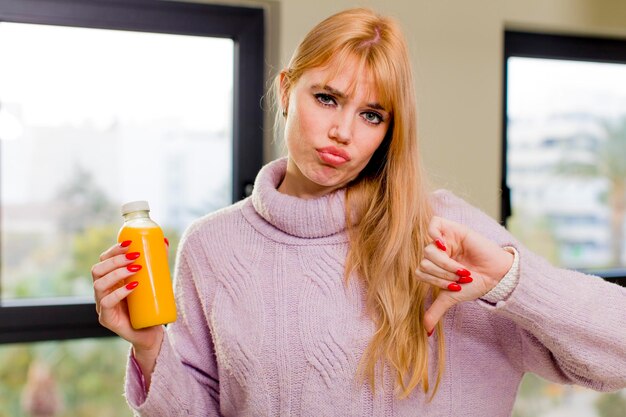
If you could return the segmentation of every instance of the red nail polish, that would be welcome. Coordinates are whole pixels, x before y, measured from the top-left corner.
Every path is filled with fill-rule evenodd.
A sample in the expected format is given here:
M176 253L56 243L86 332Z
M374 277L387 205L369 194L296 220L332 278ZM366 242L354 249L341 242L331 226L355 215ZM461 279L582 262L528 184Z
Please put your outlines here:
M130 240L126 240L120 243L121 248L122 247L127 247L133 242Z
M461 276L456 282L460 284L464 284L473 282L473 278L470 276Z
M137 282L139 281L134 281L132 282L131 282L125 286L127 290L131 290L137 287L139 283Z
M435 245L441 250L444 251L448 250L447 249L445 245L440 239L436 239L435 241Z
M430 337L431 337L435 329L433 328L429 333L428 331L427 336Z
M451 283L446 287L451 291L453 291L458 292L456 291L461 291L462 287L458 284L455 282Z
M167 246L169 247L169 240L165 237L164 236L164 241Z
M466 269L462 268L456 271L456 275L457 275L461 277L467 277L471 275L471 272Z
M135 260L140 257L140 253L138 252L131 252L129 253L128 253L124 256L129 260Z
M137 271L141 270L142 266L140 265L134 264L130 264L132 265L128 265L127 268L130 272L139 272Z

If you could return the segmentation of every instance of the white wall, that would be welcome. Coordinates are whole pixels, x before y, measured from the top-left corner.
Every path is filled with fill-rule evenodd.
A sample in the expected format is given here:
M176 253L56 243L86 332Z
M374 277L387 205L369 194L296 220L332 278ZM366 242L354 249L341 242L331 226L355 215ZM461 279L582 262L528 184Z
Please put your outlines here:
M509 28L580 34L593 34L626 37L626 0L361 0L260 0L256 1L226 0L226 3L265 5L271 15L268 44L270 48L268 59L277 69L286 64L295 46L311 27L326 16L348 7L367 6L397 18L402 24L412 53L416 79L420 131L424 161L434 186L449 188L498 219L500 197L502 64L504 28ZM271 136L269 127L266 142L266 158L271 159L281 153L282 146L270 144Z

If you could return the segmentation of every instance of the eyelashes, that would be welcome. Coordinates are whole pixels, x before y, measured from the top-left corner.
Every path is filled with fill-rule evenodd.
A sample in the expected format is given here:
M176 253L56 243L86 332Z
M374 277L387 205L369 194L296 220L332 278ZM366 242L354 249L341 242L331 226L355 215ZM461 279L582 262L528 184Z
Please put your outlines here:
M360 116L368 123L374 125L379 125L385 120L382 114L374 111L365 111L360 113ZM337 105L337 101L332 95L324 93L315 93L314 96L317 102L321 105L325 107L333 107Z
M325 106L331 106L337 103L336 102L335 100L331 95L322 93L316 93L314 95L317 101L321 104Z
M377 125L383 122L383 117L379 113L370 111L366 111L368 112L364 112L361 114L364 119L368 122Z

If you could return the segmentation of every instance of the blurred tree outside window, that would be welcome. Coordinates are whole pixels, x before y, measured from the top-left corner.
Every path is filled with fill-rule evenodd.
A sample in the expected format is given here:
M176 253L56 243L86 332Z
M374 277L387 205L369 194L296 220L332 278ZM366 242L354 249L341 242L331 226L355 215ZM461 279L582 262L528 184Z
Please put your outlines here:
M128 345L124 340L116 338L88 339L60 342L44 342L29 344L10 344L0 345L0 417L128 417L132 416L123 396L123 381L128 350Z

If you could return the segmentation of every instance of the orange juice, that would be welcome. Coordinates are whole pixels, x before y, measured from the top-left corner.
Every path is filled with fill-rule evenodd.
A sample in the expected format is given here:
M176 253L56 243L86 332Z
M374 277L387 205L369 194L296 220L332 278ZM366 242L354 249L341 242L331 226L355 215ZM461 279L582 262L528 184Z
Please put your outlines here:
M124 223L118 235L118 242L131 241L128 252L140 252L140 257L132 263L142 266L140 270L125 280L125 284L138 280L139 285L128 295L127 300L131 323L133 328L138 329L156 325L170 323L176 320L177 315L167 256L167 251L162 230L148 215L149 209L148 203L144 201L138 201L125 204L121 207L124 218Z

